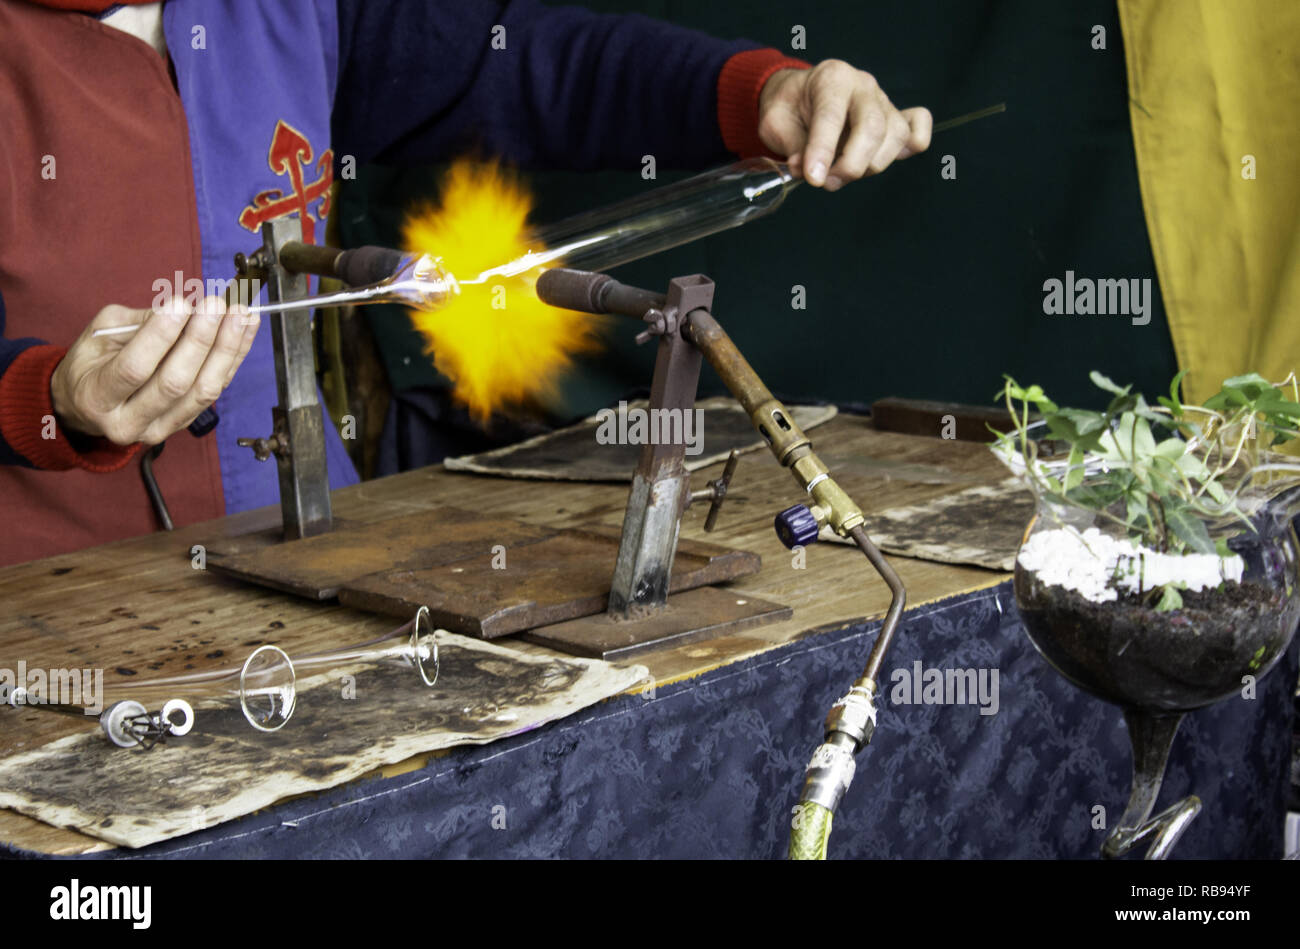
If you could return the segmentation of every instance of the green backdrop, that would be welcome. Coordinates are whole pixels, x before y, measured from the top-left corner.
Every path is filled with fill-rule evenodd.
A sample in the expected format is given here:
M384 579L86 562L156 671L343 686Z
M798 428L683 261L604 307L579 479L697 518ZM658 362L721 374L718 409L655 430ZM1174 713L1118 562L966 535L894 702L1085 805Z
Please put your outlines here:
M1144 224L1130 132L1122 39L1113 0L1072 0L1068 5L1030 0L899 0L801 5L760 0L715 0L709 4L653 0L591 0L585 6L605 12L638 11L727 37L743 36L788 50L794 25L806 27L807 49L792 52L811 61L840 57L874 73L898 106L927 105L938 120L1005 100L1008 112L937 136L929 152L831 195L803 186L772 217L613 271L624 281L658 289L676 274L703 272L717 280L716 314L775 392L784 395L864 404L889 394L990 404L1004 373L1043 383L1059 402L1094 405L1099 400L1086 375L1093 367L1151 393L1164 392L1176 368ZM343 187L340 208L344 244L395 243L403 207L435 192L438 169L367 167ZM1091 278L1150 278L1156 290L1150 324L1135 327L1126 316L1045 316L1043 282L1068 271ZM586 361L565 388L571 413L586 414L649 382L653 347L636 348L630 324L613 334L608 352ZM642 181L639 167L591 174L532 173L541 224L681 178L660 168L659 181ZM370 310L394 387L442 385L401 312ZM806 310L791 309L793 286L806 287ZM940 176L945 154L956 158L956 179ZM721 391L706 367L705 392ZM1105 29L1105 49L1095 49L1098 25Z

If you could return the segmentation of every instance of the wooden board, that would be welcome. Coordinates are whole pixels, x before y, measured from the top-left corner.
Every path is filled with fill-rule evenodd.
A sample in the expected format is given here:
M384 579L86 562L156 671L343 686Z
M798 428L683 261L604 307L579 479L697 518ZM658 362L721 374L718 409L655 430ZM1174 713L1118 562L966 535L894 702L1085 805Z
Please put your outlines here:
M481 514L448 506L439 506L417 513L364 524L346 523L336 525L331 532L309 538L265 545L260 531L252 549L245 550L240 538L214 538L206 542L209 569L235 578L319 600L337 597L341 588L359 578L383 571L405 571L490 558L495 544L513 550L557 536L557 531L504 517Z
M236 537L230 541L244 552L225 556L225 538L207 541L208 568L226 576L318 600L336 597L345 605L406 619L421 606L428 606L434 625L465 635L496 638L540 626L599 613L605 609L619 545L619 533L608 529L552 529L448 506L438 506L416 514L338 528L328 534L265 546L263 531L251 546ZM688 540L680 542L670 581L670 593L756 574L762 564L756 554Z
M870 524L873 540L886 553L956 564L969 564L1008 572L1012 570L1024 531L1035 510L1034 497L1017 478L1011 477L999 483L977 485L914 505L901 506L877 513ZM819 538L824 541L851 544L851 540L840 538L824 527Z
M617 533L570 529L537 542L503 550L500 568L490 551L477 553L475 557L418 569L388 571L350 581L339 593L340 602L349 606L398 617L409 617L422 605L428 605L434 624L467 635L490 639L605 611L619 544ZM680 542L669 583L669 594L752 575L760 570L761 559L755 554L695 541Z
M233 581L195 567L187 551L201 539L221 534L240 535L278 520L278 509L266 509L0 569L0 665L11 669L19 659L47 668L82 666L104 669L107 689L135 675L162 676L225 668L263 642L275 642L291 653L319 652L363 641L393 629L394 620ZM806 569L798 570L771 530L773 513L803 499L791 476L764 452L744 458L714 534L703 533L704 505L691 506L684 517L681 536L754 551L764 559L760 572L727 588L792 606L792 619L701 642L684 644L639 656L660 686L754 656L817 630L884 615L889 593L856 549L820 544L806 551ZM368 482L333 493L335 516L364 524L446 505L490 512L548 529L599 523L617 531L626 505L627 485L528 481L453 473L435 467ZM1006 472L986 448L972 443L876 432L866 418L840 415L812 434L816 449L871 519L874 512L927 501L975 484L1000 481ZM1007 579L1005 573L905 558L891 558L914 606L991 586ZM66 855L105 848L104 842L9 811L0 811L0 838L26 849ZM31 714L16 728L0 728L0 760L56 738L76 734L83 726L62 716ZM424 764L419 756L372 773L392 775ZM721 463L694 474L700 484L721 474ZM517 650L554 655L543 647L519 642ZM846 667L846 686L861 670Z

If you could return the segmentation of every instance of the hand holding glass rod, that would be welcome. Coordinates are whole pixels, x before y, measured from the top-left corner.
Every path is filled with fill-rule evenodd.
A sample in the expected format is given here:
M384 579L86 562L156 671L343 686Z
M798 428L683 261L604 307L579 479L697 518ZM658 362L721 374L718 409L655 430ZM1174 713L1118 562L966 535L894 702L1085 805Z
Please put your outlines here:
M307 308L347 304L360 305L368 303L401 302L416 308L429 309L436 307L451 293L458 291L453 278L443 272L439 260L428 255L402 256L395 272L384 280L357 288L318 295L298 300L244 307L248 314L271 314ZM136 332L143 323L133 324L96 330L91 336L119 335Z
M443 269L441 260L427 255L405 255L383 248L359 248L348 252L302 245L301 260L290 260L284 252L281 261L290 271L340 277L355 288L278 303L247 307L249 313L270 314L321 306L397 303L424 310L435 309L463 287L516 276L553 264L586 271L603 271L744 224L772 213L801 181L793 176L787 164L756 157L721 167L627 200L575 216L535 232L533 237L539 249L462 280ZM1005 111L1005 102L936 123L934 134ZM95 330L93 337L134 333L141 323Z

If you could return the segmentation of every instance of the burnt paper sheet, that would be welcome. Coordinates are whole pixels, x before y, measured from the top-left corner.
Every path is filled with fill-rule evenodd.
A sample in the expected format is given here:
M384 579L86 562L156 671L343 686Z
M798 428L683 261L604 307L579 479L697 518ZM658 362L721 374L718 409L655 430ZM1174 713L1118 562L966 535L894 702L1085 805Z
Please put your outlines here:
M602 661L537 656L449 633L439 633L441 667L434 687L424 687L415 668L398 658L331 670L298 681L297 708L280 731L261 733L247 723L235 697L197 702L194 730L148 751L113 747L97 727L0 761L0 805L57 826L67 827L132 849L182 835L252 813L287 796L328 789L389 764L460 744L481 744L538 727L627 690L648 677L644 666L621 668Z

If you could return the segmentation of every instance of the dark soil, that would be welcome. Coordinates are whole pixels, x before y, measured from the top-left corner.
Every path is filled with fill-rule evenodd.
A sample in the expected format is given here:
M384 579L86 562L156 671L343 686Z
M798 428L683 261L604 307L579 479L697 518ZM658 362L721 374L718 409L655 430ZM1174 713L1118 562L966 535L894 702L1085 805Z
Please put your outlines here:
M1043 584L1017 564L1015 575L1017 602L1030 638L1043 656L1059 671L1086 690L1117 704L1179 712L1208 705L1244 688L1243 676L1262 676L1285 649L1300 617L1300 600L1258 583L1224 583L1216 590L1182 591L1183 608L1160 613L1152 607L1159 597L1122 594L1116 602L1093 603L1071 589Z

